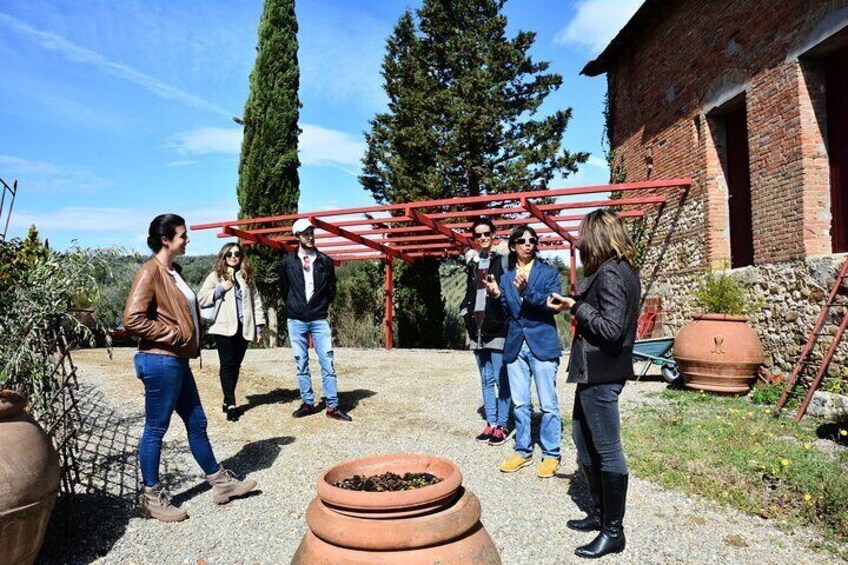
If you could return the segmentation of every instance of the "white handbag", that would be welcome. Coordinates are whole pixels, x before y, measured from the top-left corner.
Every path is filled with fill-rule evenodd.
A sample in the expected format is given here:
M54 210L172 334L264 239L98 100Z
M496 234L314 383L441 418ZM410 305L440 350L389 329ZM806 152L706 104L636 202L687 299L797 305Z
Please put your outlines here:
M207 323L211 325L215 323L223 298L215 300L212 306L204 307L200 309L201 318Z

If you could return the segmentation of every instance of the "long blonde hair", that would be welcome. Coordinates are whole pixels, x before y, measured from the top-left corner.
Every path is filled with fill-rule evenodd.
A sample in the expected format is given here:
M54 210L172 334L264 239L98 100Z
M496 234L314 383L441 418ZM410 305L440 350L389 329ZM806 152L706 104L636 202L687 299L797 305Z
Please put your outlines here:
M226 254L232 249L236 249L241 252L241 261L240 270L245 281L249 285L253 285L253 275L246 257L243 247L237 242L229 242L224 245L219 252L213 270L216 274L219 280L226 280L230 278L229 267L226 262Z
M586 215L579 226L580 239L579 247L585 275L593 274L608 259L615 257L619 260L624 260L633 265L637 254L636 248L623 222L616 213L608 209L598 209Z

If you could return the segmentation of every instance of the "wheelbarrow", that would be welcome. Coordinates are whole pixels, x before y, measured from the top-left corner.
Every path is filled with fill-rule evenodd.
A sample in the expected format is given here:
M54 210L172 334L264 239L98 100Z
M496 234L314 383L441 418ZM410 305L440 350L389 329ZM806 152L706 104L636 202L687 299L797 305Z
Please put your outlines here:
M644 367L636 379L637 381L646 375L651 366L655 365L660 366L662 376L665 381L672 385L676 385L682 383L682 376L679 371L678 365L671 354L674 338L659 338L636 340L633 346L633 357L634 361L645 361Z

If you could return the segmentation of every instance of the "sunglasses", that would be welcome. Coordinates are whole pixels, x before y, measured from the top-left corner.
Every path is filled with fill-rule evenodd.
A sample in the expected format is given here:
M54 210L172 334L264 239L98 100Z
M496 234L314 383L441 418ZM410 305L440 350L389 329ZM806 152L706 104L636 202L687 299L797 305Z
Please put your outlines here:
M492 231L486 231L484 232L474 232L473 235L473 239L491 238L492 236Z
M230 257L237 258L241 258L243 254L239 251L230 251L225 254L225 257L230 258Z
M532 237L528 238L518 238L514 241L518 244L521 245L528 243L532 245L535 245L538 241L536 237Z

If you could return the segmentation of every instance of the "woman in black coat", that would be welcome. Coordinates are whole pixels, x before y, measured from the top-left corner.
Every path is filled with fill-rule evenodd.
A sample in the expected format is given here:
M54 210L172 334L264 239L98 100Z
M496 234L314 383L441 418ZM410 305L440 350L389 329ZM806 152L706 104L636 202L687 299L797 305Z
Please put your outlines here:
M495 225L489 218L481 217L473 221L471 232L478 249L470 250L465 254L467 272L466 295L460 311L464 319L481 378L483 406L487 427L475 438L478 442L497 447L506 443L511 433L508 426L511 403L511 395L506 365L503 361L503 351L508 325L499 300L486 294L486 280L491 274L497 281L508 268L507 258L509 250L506 244L496 245L497 237Z
M618 399L626 380L633 375L632 354L636 331L641 292L640 280L632 265L636 249L622 221L614 212L603 209L588 214L581 223L579 248L585 277L579 282L575 299L555 294L548 299L548 306L559 312L570 311L578 322L569 360L568 381L577 383L572 424L572 434L577 450L579 462L592 494L593 506L585 519L568 521L569 528L581 531L600 530L600 534L589 544L578 548L575 552L579 557L594 558L623 551L625 544L623 521L628 481L628 468L621 444Z

